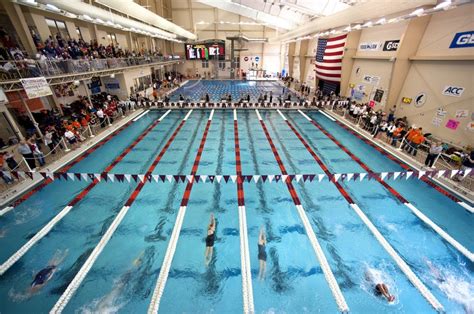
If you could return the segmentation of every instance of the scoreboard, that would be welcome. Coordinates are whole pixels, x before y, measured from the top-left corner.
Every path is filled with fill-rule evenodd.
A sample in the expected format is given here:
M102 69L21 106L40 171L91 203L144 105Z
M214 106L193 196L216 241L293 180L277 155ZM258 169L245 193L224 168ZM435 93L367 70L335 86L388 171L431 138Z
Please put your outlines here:
M215 41L210 41L199 43L185 44L185 52L187 60L225 60L225 41L221 40L217 40Z

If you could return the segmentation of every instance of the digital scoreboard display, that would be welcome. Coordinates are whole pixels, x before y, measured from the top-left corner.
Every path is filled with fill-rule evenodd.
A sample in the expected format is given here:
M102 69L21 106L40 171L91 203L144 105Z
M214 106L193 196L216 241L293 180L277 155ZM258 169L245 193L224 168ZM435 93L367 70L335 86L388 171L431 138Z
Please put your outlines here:
M225 41L211 41L209 42L198 43L190 44L185 44L185 48L186 58L188 60L225 60Z
M411 104L412 100L412 98L404 97L403 96L402 101L403 103L407 104Z

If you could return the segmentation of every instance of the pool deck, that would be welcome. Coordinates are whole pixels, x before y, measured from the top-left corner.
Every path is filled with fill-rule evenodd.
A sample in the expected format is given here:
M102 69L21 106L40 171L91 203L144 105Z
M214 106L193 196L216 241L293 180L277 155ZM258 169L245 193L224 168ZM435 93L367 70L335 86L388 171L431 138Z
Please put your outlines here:
M84 153L89 149L110 135L124 125L142 113L145 110L140 108L130 114L106 129L94 137L90 137L77 148L52 163L42 171L49 171L53 172L58 170ZM24 180L16 185L0 194L0 209L8 211L7 207L3 209L3 207L7 206L16 198L35 186L45 180L45 178L36 178L32 180Z

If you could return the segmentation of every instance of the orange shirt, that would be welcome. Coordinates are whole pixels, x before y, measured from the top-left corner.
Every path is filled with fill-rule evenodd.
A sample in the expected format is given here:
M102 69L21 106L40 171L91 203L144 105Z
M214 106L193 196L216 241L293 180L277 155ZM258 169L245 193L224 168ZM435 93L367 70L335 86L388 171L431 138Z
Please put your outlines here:
M407 134L406 139L410 141L412 140L412 138L419 132L415 129L411 129Z
M79 122L75 121L72 123L72 126L76 129L77 129L81 128L81 124Z
M403 127L398 127L400 128L395 129L393 133L394 138L395 137L399 136L402 131L403 131Z
M422 135L424 134L418 133L416 134L415 134L411 140L414 143L418 145L424 142L425 140L424 136Z

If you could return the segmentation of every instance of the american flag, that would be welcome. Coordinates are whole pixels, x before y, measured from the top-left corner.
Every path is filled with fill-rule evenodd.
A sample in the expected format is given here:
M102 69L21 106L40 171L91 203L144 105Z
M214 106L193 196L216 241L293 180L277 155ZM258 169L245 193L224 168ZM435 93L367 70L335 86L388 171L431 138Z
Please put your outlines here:
M325 39L319 37L317 47L316 56L316 60L315 64L316 68L316 76L321 79L329 81L340 82L341 78L342 60L343 53L346 40L347 34Z

